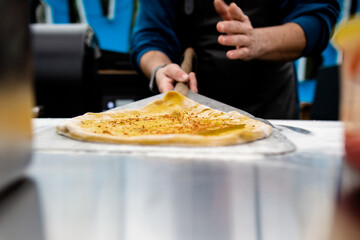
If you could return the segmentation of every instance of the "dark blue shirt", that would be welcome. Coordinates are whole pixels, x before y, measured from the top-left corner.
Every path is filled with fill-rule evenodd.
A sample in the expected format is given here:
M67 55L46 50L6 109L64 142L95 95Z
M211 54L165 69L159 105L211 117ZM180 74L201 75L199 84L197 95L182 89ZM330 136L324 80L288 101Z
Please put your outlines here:
M134 67L139 68L139 62L142 55L148 51L153 50L158 50L164 52L173 62L177 62L182 51L179 40L177 39L174 26L176 21L176 4L178 0L140 0L140 6L136 23L133 31L131 47L131 60ZM327 45L340 10L340 0L273 0L274 4L278 5L283 17L282 23L293 22L299 24L305 32L307 43L306 47L302 55L307 56L320 53L324 50Z

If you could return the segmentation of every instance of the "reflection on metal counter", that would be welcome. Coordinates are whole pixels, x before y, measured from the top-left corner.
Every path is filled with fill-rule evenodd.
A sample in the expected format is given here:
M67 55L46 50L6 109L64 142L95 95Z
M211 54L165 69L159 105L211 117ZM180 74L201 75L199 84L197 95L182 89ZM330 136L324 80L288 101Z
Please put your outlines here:
M360 239L360 210L359 206L360 200L360 188L358 188L352 190L352 191L343 196L337 205L336 210L332 232L330 240L355 240Z
M359 170L355 168L344 159L344 163L342 169L342 174L341 189L336 206L331 236L330 240L355 240L360 239L360 177Z
M0 225L1 239L6 240L44 240L43 220L37 188L35 183L28 179L24 179L17 182L9 188L0 194Z
M31 152L31 118L32 114L31 109L33 101L31 87L31 69L30 58L29 35L27 20L26 0L14 0L10 1L2 0L0 2L0 99L0 188L17 178L25 168L30 160Z
M33 155L35 160L28 175L38 183L39 195L41 195L49 240L62 239L115 240L119 239L132 240L175 240L179 239L194 240L235 240L239 239L252 240L329 240L339 176L338 168L328 166L319 168L282 161L275 158L264 161L219 161L206 159L188 160L160 158L140 158L128 155L80 153L45 153L37 152Z

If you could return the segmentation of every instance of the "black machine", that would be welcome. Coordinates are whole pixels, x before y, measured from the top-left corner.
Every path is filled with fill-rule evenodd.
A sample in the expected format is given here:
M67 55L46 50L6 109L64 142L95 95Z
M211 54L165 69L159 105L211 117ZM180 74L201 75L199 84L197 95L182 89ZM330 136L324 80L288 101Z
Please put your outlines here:
M31 29L33 41L34 61L34 70L36 102L43 109L43 116L48 117L72 117L83 113L87 111L97 111L100 109L99 96L95 86L96 60L100 53L96 43L96 39L90 27L84 24L66 24L62 25L46 24L32 24Z
M148 88L148 83L145 77L137 74L130 66L129 54L106 51L99 49L96 37L91 29L91 27L85 24L32 24L31 28L33 40L34 62L34 73L36 100L36 104L41 107L42 111L39 117L73 117L88 112L99 112L105 110L150 96L151 94Z
M117 52L101 49L98 40L102 36L97 36L88 24L79 23L78 11L72 1L68 1L69 10L63 13L69 18L69 22L63 24L41 23L45 20L38 17L39 9L44 11L44 4L37 0L29 0L28 4L29 18L33 40L34 64L34 81L36 97L36 104L42 110L38 117L73 117L88 112L99 112L105 110L150 96L151 94L148 88L148 80L143 76L136 73L130 65L130 52ZM103 9L107 9L106 4L102 1ZM123 33L117 31L118 35ZM49 8L54 7L49 4Z

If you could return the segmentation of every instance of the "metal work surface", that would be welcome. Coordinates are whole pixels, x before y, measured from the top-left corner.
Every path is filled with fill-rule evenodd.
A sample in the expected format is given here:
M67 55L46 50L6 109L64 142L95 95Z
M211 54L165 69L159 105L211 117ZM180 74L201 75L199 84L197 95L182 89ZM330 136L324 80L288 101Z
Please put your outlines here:
M334 231L334 216L338 214L336 202L340 190L343 150L343 127L341 122L291 121L269 121L281 135L295 146L297 150L282 154L268 154L253 152L230 151L208 148L194 152L190 147L181 149L164 147L154 151L151 147L87 143L71 140L55 134L55 126L64 119L34 119L33 124L34 133L32 163L23 180L0 195L0 239L57 240L63 239L110 240L171 240L175 239L200 240L233 240L237 239L256 240L328 240ZM68 147L63 149L62 141L67 141ZM219 109L225 111L233 109Z
M268 156L260 155L227 159L226 156L220 159L157 157L110 152L86 151L34 150L31 167L27 173L27 180L0 196L0 239L68 240L77 239L98 240L102 239L149 240L195 239L218 240L244 239L249 240L301 240L305 239L314 240L328 239L332 231L336 200L339 189L343 150L342 139L342 123L336 122L271 121L274 126L282 125L303 128L312 134L302 134L284 127L280 128L281 132L296 145L297 151L288 154ZM62 119L36 119L34 123L35 138L38 133L49 128L53 128Z

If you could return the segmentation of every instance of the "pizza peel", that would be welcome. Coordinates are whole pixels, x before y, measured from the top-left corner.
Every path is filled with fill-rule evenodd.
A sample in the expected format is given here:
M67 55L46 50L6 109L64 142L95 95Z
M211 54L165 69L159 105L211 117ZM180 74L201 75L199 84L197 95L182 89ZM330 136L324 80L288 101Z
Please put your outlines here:
M242 110L217 101L212 99L196 93L190 90L189 86L189 82L185 83L177 82L173 90L199 103L207 106L211 108L219 110L225 112L235 111L254 119L260 121L273 127L273 132L270 138L265 139L260 141L269 141L269 139L274 143L278 142L278 144L281 148L278 153L281 154L295 151L296 149L295 145L283 135L281 134L279 129L272 125L268 120L257 118L250 114ZM181 68L188 74L192 71L193 61L196 56L195 51L192 47L188 47L184 52L183 60L181 64ZM164 95L164 94L160 94L152 97L154 100L161 99ZM149 102L150 98L143 101ZM139 101L136 105L141 104ZM129 104L130 109L132 104ZM141 108L140 106L136 108ZM252 144L251 142L247 144Z
M189 85L189 83L187 83L177 82L175 86L174 91L176 91L185 96L188 97L193 100L203 102L205 99L205 97L190 90ZM193 48L190 47L185 50L183 62L181 64L181 68L188 74L192 71L193 59L196 57L195 52ZM257 118L256 118L250 114L242 110L235 108L230 107L228 111L227 112L231 111L235 111L239 112L244 115L248 116L252 118L265 123L273 127L275 127L268 121L263 119ZM207 102L214 101L213 99L207 98ZM218 103L217 105L221 105L221 102L220 104ZM210 107L212 106L206 105Z
M184 53L184 57L183 61L181 65L181 68L188 74L191 72L192 68L192 63L195 56L195 52L193 48L187 48ZM178 82L175 86L174 90L187 97L188 96L190 91L188 83L184 83Z

